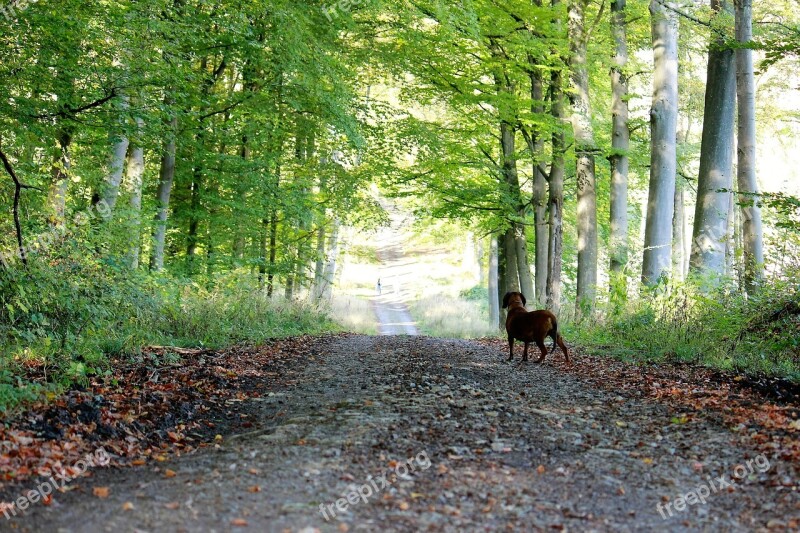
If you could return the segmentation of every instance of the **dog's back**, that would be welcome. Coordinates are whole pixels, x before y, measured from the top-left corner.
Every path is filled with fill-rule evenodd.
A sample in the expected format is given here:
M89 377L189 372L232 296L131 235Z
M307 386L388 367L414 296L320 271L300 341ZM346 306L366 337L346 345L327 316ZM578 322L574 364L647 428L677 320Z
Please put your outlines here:
M509 310L506 326L508 334L521 341L530 342L543 339L549 336L555 341L557 337L557 320L554 314L548 310L537 310L529 312L520 307Z

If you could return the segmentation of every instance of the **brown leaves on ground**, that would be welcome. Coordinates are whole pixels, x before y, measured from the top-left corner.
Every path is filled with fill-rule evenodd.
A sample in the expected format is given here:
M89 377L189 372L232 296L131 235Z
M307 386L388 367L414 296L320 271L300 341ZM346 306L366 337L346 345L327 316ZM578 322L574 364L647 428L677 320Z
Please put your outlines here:
M545 364L554 366L599 388L630 397L653 400L670 405L678 414L671 420L676 424L686 424L696 417L706 417L710 414L718 414L726 426L757 451L777 456L793 463L800 473L800 395L800 386L781 380L756 379L728 372L723 372L697 365L670 363L630 363L607 357L589 355L574 349L573 365L566 365L560 351L553 356L549 355ZM498 339L480 339L481 344L497 347L500 354L507 354L508 342Z
M113 376L94 379L87 388L74 389L46 404L35 405L0 428L0 490L6 484L38 476L47 477L61 473L74 476L90 472L91 468L76 468L77 461L102 448L108 453L112 465L143 465L149 460L164 461L170 453L180 454L213 444L215 435L252 427L253 422L239 412L238 405L243 401L260 395L262 391L292 385L291 376L303 369L301 363L315 351L318 338L305 336L268 342L260 347L242 346L216 352L156 347L144 350L145 355L162 355L170 352L181 356L181 363L152 366L146 363L112 362Z

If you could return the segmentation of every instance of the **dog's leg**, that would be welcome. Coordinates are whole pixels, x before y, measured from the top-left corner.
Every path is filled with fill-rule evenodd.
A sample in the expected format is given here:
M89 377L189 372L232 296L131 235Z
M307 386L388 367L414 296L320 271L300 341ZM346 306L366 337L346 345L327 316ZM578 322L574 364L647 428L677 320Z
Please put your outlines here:
M544 340L536 340L536 343L539 348L541 352L541 356L539 358L536 362L538 363L542 363L544 361L547 354L547 349L544 343Z
M513 350L514 340L513 336L509 335L508 339L509 347L509 356L507 360L510 361L513 359Z
M529 341L524 341L524 350L523 357L522 361L524 362L528 361L528 353Z
M571 361L570 359L568 350L564 342L562 337L559 335L557 338L557 342L558 344L561 348L564 353L566 362L571 365Z

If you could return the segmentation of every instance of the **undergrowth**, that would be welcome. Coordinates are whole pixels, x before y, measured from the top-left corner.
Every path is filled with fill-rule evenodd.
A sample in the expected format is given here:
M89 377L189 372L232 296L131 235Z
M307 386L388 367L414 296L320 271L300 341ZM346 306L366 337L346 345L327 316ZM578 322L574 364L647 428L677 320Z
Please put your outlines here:
M28 268L18 265L0 270L0 413L75 383L86 382L92 375L112 374L110 358L138 356L143 348L150 345L216 348L241 343L259 343L267 339L308 333L312 334L335 330L337 326L324 314L308 305L271 300L247 273L231 274L202 285L165 274L155 275L118 266L107 260L94 258L92 253L76 245L61 247L57 253L32 257Z
M628 360L687 362L754 375L781 376L800 382L800 297L795 274L772 279L749 297L725 284L710 292L699 291L696 284L685 282L662 285L628 302L627 307L616 312L600 309L595 316L599 318L577 322L573 319L567 320L565 326L572 341L602 353Z

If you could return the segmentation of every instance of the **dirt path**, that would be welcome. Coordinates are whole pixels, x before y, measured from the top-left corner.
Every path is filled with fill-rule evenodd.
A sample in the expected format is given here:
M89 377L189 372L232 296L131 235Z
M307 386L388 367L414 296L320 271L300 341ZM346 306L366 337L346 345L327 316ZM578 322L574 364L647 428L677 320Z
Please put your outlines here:
M381 263L379 271L380 276L376 284L376 294L372 299L372 305L378 325L379 335L417 335L417 328L406 304L409 297L408 286L412 274L411 261L404 255L402 229L405 223L402 213L395 209L389 204L383 204L389 215L391 223L389 227L381 229L376 237L377 255Z
M97 469L93 477L76 481L49 506L31 505L26 516L0 522L0 530L93 532L98 531L402 531L570 530L587 531L749 531L763 527L784 528L800 515L798 494L769 484L789 466L773 458L763 474L751 450L740 448L732 433L711 414L687 423L675 423L676 414L664 405L602 391L550 365L507 363L498 349L473 342L414 337L345 336L319 341L313 359L293 366L292 387L231 404L231 412L246 412L255 423L248 433L224 436L217 446L165 462L127 469ZM674 500L693 491L702 495L701 486L709 488L704 504L696 502L677 512ZM727 481L749 460L754 473L722 490L715 490L720 475ZM95 486L110 487L107 499L93 496Z

